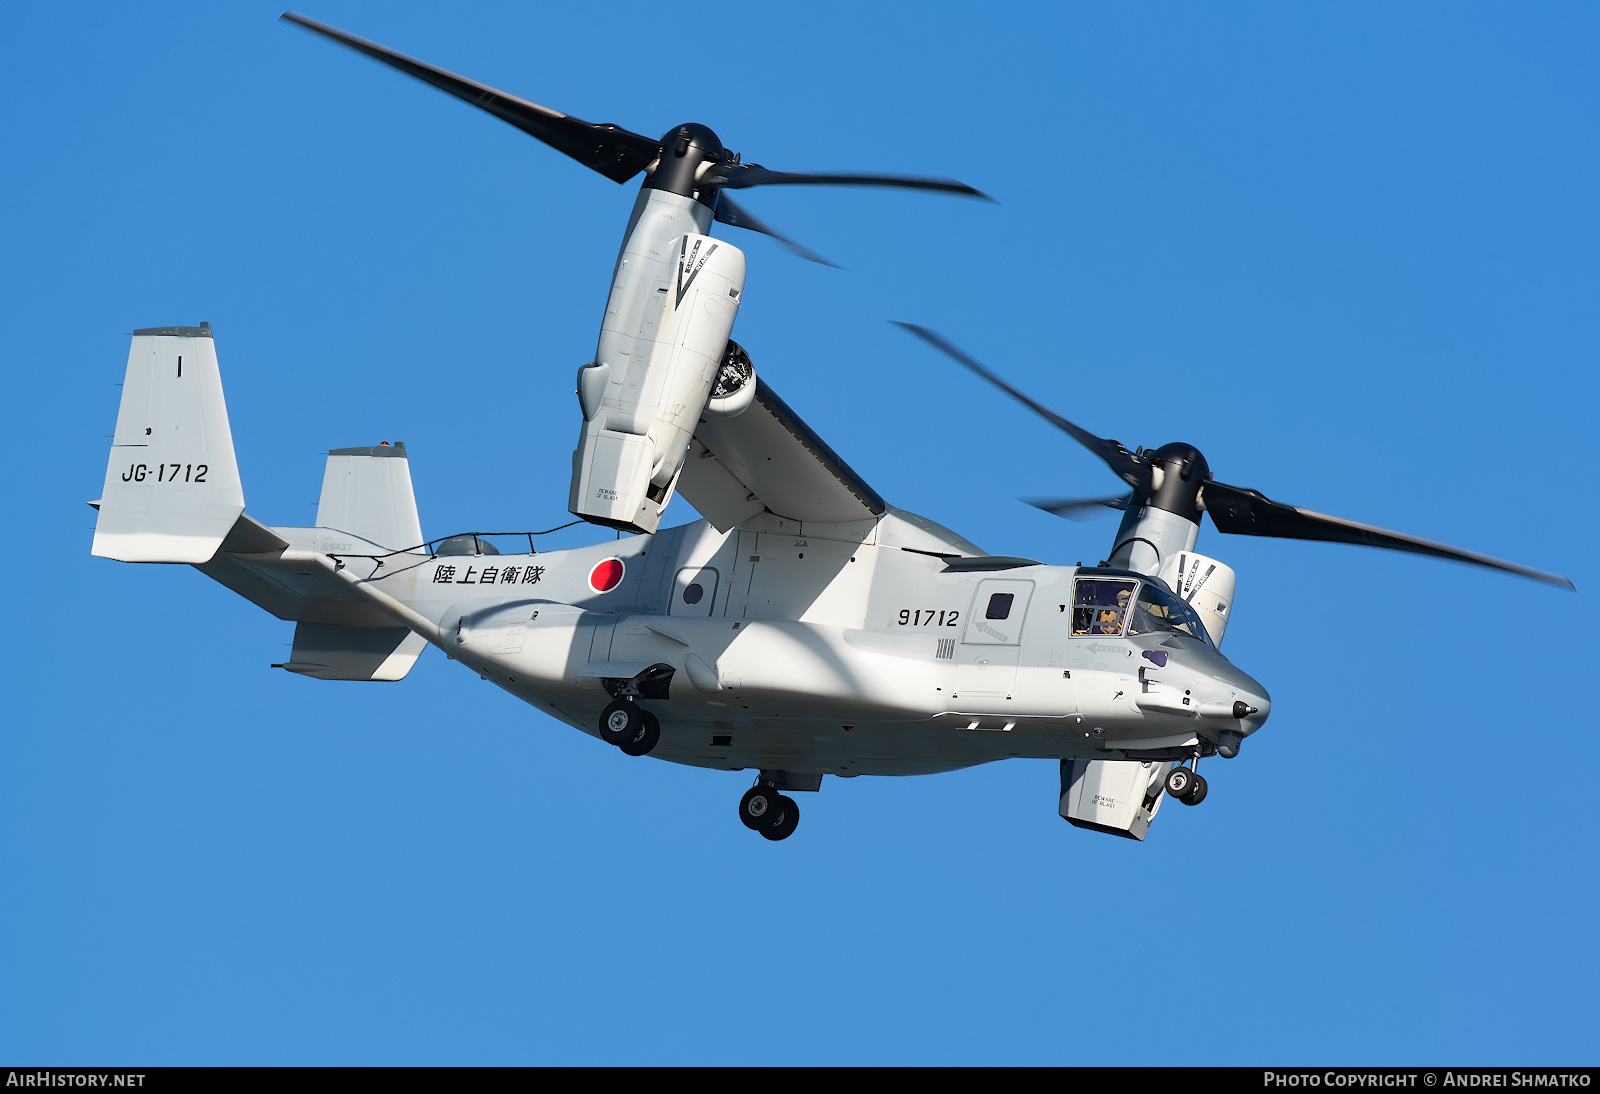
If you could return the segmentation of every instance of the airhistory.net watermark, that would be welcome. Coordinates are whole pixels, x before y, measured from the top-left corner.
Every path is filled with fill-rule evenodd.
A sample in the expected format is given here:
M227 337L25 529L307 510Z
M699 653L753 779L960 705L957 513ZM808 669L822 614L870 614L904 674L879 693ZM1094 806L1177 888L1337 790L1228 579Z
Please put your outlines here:
M145 1073L61 1071L42 1069L8 1070L5 1086L9 1088L53 1088L74 1087L97 1088L124 1087L143 1087Z

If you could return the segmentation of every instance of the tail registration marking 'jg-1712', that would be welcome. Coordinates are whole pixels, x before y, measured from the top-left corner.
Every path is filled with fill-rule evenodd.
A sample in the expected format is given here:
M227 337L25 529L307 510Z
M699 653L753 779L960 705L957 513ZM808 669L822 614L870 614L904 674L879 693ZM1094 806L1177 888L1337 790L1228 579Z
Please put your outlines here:
M209 469L207 464L172 464L155 464L155 482L184 482L205 483L205 477ZM144 482L151 477L151 469L149 465L140 463L131 465L128 471L120 476L122 482ZM167 466L173 468L169 474L166 470ZM183 476L179 479L180 470Z

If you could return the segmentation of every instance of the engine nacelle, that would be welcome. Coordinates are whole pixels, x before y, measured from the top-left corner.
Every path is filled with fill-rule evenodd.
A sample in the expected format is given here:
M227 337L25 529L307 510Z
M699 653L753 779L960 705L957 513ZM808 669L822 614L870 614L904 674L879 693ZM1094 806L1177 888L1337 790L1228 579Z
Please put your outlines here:
M744 413L755 402L756 378L754 367L748 354L737 342L730 341L727 345L719 372L714 382L706 408L707 413L722 417L734 418Z
M1074 826L1142 841L1163 800L1164 780L1175 764L1167 761L1101 760L1062 760L1059 814Z
M721 369L744 286L745 257L738 248L695 231L683 232L666 242L650 239L658 215L645 208L620 257L594 364L580 369L577 388L585 419L574 458L569 510L581 518L620 529L653 534L672 493L692 435Z
M1234 569L1219 561L1188 550L1170 555L1161 567L1158 577L1197 612L1213 643L1220 648L1227 625L1235 593L1236 575Z

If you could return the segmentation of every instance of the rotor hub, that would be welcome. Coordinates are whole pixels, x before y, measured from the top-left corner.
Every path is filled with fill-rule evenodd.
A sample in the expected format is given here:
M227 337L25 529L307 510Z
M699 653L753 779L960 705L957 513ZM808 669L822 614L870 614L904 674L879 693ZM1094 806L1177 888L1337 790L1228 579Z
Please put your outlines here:
M729 156L714 131L698 123L684 123L668 131L661 139L659 157L643 184L645 188L657 189L696 199L710 205L709 195L701 197L698 184L703 164L720 162Z
M1200 519L1199 496L1201 488L1210 477L1209 465L1200 450L1191 444L1180 442L1172 442L1145 454L1151 463L1161 468L1162 474L1148 501L1150 505L1197 523Z

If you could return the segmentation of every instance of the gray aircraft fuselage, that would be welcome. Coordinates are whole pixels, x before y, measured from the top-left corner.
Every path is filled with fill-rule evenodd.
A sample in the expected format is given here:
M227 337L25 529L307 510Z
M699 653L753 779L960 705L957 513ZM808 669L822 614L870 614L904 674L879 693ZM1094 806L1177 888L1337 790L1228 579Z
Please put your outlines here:
M1009 757L1108 759L1192 753L1209 731L1259 729L1271 707L1265 690L1205 641L1178 633L1073 635L1073 586L1080 569L991 559L931 522L892 510L880 521L814 528L766 514L724 534L703 521L588 547L531 554L391 555L370 579L372 546L329 529L272 529L292 544L287 556L340 560L342 579L425 620L435 644L488 681L590 735L618 685L652 665L671 667L664 696L639 698L663 726L657 758L709 768L781 770L804 773L907 775L944 771ZM1258 709L1244 720L1199 712L1238 702ZM1084 570L1130 582L1154 580L1131 572ZM987 618L996 594L1006 598L1005 618ZM603 592L594 586L617 572L608 560L620 563L621 579Z

